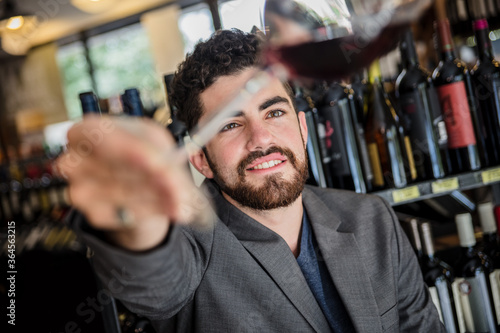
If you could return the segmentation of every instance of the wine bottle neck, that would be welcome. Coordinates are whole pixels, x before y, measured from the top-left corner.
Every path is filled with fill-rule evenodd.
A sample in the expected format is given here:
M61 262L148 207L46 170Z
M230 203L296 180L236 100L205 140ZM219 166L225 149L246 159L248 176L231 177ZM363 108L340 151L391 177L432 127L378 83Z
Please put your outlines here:
M449 21L446 19L442 20L438 20L435 25L437 31L439 46L441 53L441 60L452 60L456 58L454 48L450 27Z
M475 247L476 246L462 246L462 252L465 256L470 257L475 255L477 251Z
M97 113L100 114L101 112L97 96L92 92L84 92L79 95L80 100L83 114Z
M452 51L442 51L441 54L441 60L444 61L452 61L456 59L455 53L454 50L450 50Z
M435 252L433 243L431 227L430 223L426 222L425 222L420 225L421 234L423 242L423 248L424 252L429 258L433 258Z
M409 28L405 33L403 40L401 41L400 48L401 55L403 62L404 67L408 69L408 68L412 68L418 66L418 56L416 50L412 32Z
M492 46L489 36L489 31L487 22L484 18L483 20L478 20L474 22L474 27L479 60L484 62L487 61L493 61L494 57Z

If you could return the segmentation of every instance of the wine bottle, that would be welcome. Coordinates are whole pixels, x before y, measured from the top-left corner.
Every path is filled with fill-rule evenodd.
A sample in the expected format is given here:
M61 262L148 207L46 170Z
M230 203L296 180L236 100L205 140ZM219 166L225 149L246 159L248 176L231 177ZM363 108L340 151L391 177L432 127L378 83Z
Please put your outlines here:
M79 97L81 104L83 114L101 114L101 111L99 105L97 96L92 92L85 92L79 94Z
M465 63L456 57L455 54L448 20L438 20L436 26L441 52L441 59L432 76L435 85L437 89L439 99L448 135L448 145L451 163L451 173L459 173L479 169L481 165L479 158L479 154L473 122L473 112L475 107L469 85L470 77Z
M129 116L142 117L144 113L144 109L141 100L139 91L135 88L131 88L126 90L125 90L124 94L121 95L121 99L124 113Z
M483 166L495 166L500 164L500 98L499 94L500 86L500 63L495 60L489 34L487 19L475 20L473 26L475 33L478 56L478 60L471 72L472 80L476 99L478 103L478 117L480 125L479 127L478 140L481 140L484 148L484 152L481 156L481 162Z
M404 149L401 145L395 111L389 100L384 93L380 75L380 68L376 61L370 68L369 73L369 98L367 99L368 107L367 118L365 128L365 135L368 151L373 172L373 186L374 190L393 187L400 188L409 184L404 165Z
M500 246L496 222L495 220L493 204L491 202L487 202L478 205L479 220L483 234L481 246L481 251L491 258L493 265L493 271L489 276L491 287L497 323L500 323Z
M467 332L496 332L497 328L496 318L494 317L491 287L489 279L489 275L492 269L492 263L490 258L483 253L477 250L471 215L467 213L455 215L455 220L459 236L461 251L455 267L456 278L452 286L456 303L461 305L456 307L460 317L463 317L463 323Z
M459 332L459 325L451 285L454 279L454 273L452 267L435 256L435 252L434 247L431 226L427 221L420 224L420 228L423 244L423 250L424 254L421 266L424 280L428 287L433 301L438 311L441 320L446 328L448 333L455 332Z
M353 124L356 134L356 142L359 149L360 158L367 191L368 192L372 192L373 174L371 166L365 138L364 126L365 114L367 93L366 80L362 80L360 74L354 74L352 78L349 91L349 97L351 113Z
M361 193L366 193L366 187L361 165L359 151L355 141L356 134L351 117L351 112L349 104L349 98L346 87L338 83L334 83L328 86L323 98L318 105L318 110L319 126L324 128L318 130L325 132L324 141L324 146L326 149L326 153L323 157L325 167L329 168L333 182L332 187L351 190Z
M409 135L409 124L406 123L402 117L399 102L395 95L395 82L392 80L388 80L386 79L383 85L384 95L385 93L386 98L393 107L395 112L394 117L397 125L399 136L400 144L402 148L404 157L403 160L407 178L409 183L417 180L417 171L415 162L414 158L413 147Z
M439 132L439 128L433 125L433 120L434 114L439 113L432 109L439 109L439 101L436 92L432 86L429 79L430 75L425 70L420 67L414 44L412 31L408 29L405 34L403 39L400 44L400 50L404 68L396 80L396 91L402 113L403 122L406 123L409 134L410 141L412 145L415 163L417 170L417 180L425 180L444 177L445 173L445 168L442 160L438 142Z
M323 188L327 188L327 184L323 166L323 159L321 155L321 147L317 130L318 126L315 113L317 113L317 111L310 96L306 96L302 88L296 85L295 90L295 102L298 111L303 111L305 114L306 122L308 130L308 138L306 147L308 156L310 171L309 178L313 179L315 185ZM309 183L313 183L311 180Z

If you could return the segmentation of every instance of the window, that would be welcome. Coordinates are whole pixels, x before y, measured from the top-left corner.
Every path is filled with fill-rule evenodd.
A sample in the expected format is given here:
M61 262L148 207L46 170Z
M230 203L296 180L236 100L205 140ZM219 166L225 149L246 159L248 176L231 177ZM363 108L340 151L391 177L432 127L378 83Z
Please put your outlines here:
M64 91L64 96L69 119L73 120L81 117L81 108L78 96L81 92L92 90L92 83L88 64L85 55L85 49L82 42L75 42L70 44L60 47L58 51L57 60L60 70Z
M263 25L261 17L261 13L264 7L264 0L254 0L250 1L246 0L232 0L220 4L220 9L219 9L221 17L222 25L224 29L237 28L246 32L250 32L254 26L262 30L263 29Z
M201 3L200 4L186 8L182 12L179 18L178 25L184 40L184 52L187 53L191 52L198 41L208 39L214 31L212 18L210 10L207 4Z
M122 94L125 89L132 88L139 89L142 101L146 109L152 109L164 103L164 93L161 79L155 71L154 63L149 48L149 43L147 35L140 23L138 23L109 32L97 35L88 39L89 56L93 67L93 73L96 86L96 93L101 99L114 98ZM62 74L69 119L76 119L81 117L81 108L78 96L81 92L93 90L89 64L85 56L85 50L83 42L79 41L61 47L58 56L58 62Z
M100 98L108 98L122 94L125 89L131 88L135 88L139 89L143 103L147 107L160 103L164 98L163 90L160 83L160 79L155 71L154 64L149 47L149 41L146 33L139 22L133 25L95 36L88 39L88 43L90 58L94 68L94 75L96 83L97 92Z

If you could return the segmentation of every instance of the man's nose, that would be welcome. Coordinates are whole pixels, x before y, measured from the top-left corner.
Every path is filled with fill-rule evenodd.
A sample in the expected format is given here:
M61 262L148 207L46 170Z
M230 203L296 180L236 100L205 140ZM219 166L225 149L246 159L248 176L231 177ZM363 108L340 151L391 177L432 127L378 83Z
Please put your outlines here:
M254 121L248 123L247 128L247 133L248 137L247 144L247 149L251 151L256 150L264 150L274 143L273 140L273 136L271 132L267 127L265 123Z

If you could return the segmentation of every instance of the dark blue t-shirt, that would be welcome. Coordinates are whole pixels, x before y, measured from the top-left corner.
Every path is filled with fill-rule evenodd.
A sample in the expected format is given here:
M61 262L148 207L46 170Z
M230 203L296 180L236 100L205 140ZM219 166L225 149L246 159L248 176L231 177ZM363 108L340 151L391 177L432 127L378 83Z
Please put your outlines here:
M304 216L302 226L302 232L300 248L300 252L297 261L311 290L322 310L333 332L355 332L349 316L329 274L321 255L312 230L308 221L306 212L304 210Z

